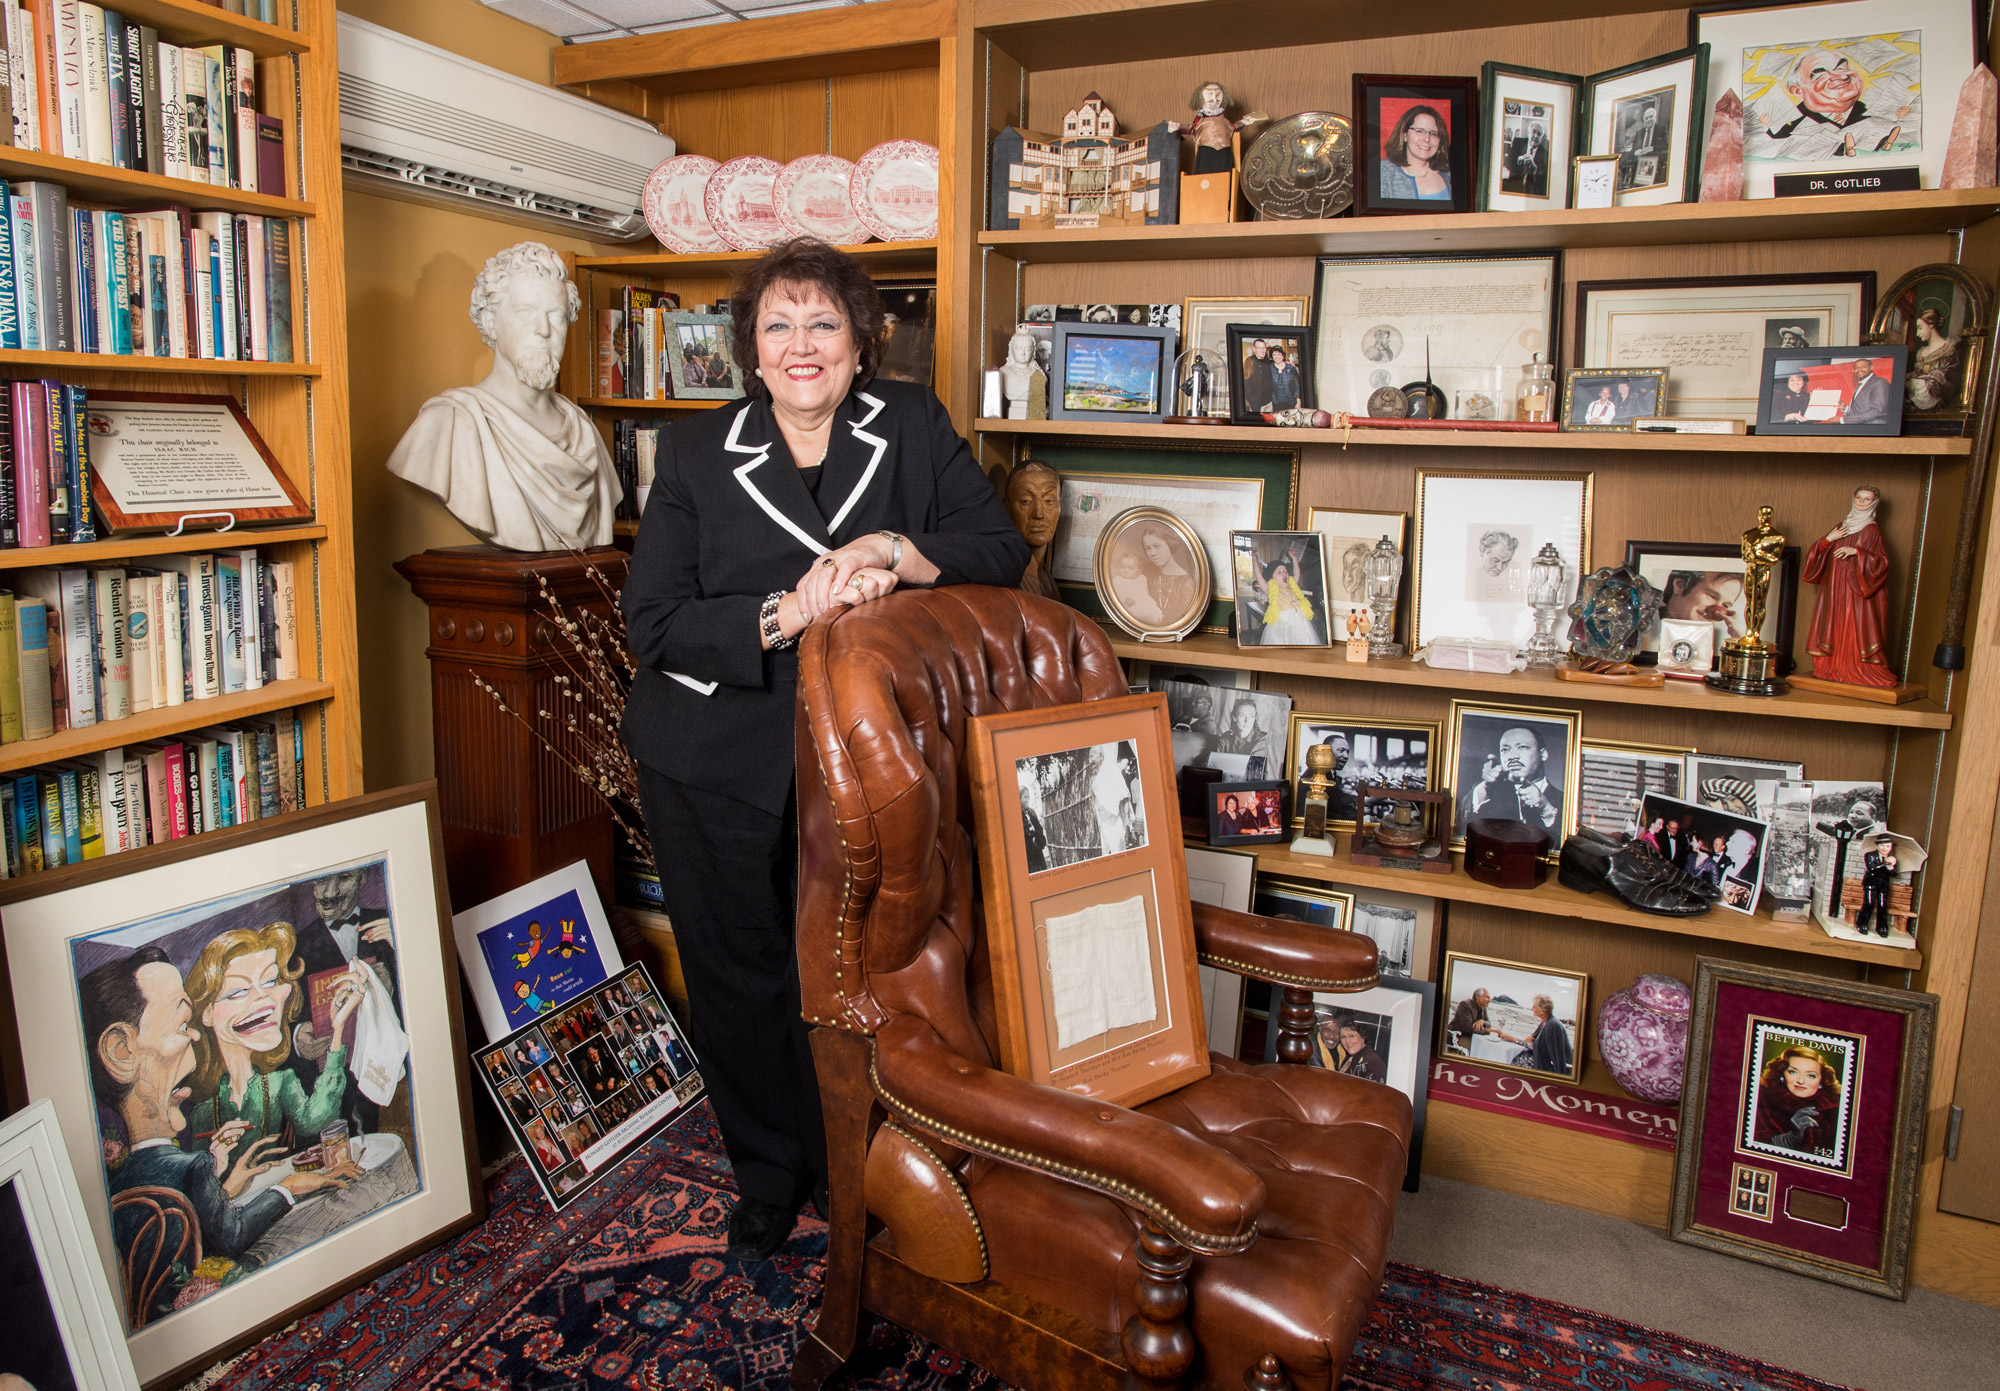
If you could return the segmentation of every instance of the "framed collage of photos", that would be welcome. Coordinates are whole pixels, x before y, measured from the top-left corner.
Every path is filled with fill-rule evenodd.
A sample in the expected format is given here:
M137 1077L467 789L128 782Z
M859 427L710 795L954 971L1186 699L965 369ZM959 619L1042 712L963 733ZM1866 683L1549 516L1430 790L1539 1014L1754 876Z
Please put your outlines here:
M1669 1230L1673 1239L1892 1298L1904 1298L1937 1007L1937 996L1701 956L1697 969Z
M1137 1105L1207 1074L1207 1043L1184 858L1171 819L1178 815L1166 696L1150 694L977 717L968 726L968 745L1002 1066L1016 1076L1120 1104Z

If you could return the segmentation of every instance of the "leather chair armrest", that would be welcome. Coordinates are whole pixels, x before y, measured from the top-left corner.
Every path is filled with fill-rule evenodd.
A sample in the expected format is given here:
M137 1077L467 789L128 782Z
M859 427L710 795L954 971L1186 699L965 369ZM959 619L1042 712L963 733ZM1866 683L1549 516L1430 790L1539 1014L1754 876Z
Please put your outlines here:
M1310 991L1353 992L1371 988L1379 983L1377 945L1358 931L1330 931L1314 924L1244 913L1195 902L1192 907L1200 963L1235 973Z
M925 1021L898 1015L876 1035L870 1080L888 1110L968 1151L1041 1172L1102 1193L1146 1214L1184 1246L1204 1254L1227 1255L1247 1249L1256 1239L1255 1221L1267 1198L1263 1180L1234 1157L1178 1127L1115 1104L1087 1098L985 1067L951 1050Z

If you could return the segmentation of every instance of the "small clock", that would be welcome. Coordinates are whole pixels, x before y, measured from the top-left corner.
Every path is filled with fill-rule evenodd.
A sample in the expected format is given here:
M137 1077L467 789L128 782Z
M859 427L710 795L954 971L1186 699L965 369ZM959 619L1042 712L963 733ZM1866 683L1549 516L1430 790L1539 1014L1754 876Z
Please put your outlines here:
M1615 155L1579 156L1574 161L1574 208L1607 208L1615 205L1617 179L1620 157Z

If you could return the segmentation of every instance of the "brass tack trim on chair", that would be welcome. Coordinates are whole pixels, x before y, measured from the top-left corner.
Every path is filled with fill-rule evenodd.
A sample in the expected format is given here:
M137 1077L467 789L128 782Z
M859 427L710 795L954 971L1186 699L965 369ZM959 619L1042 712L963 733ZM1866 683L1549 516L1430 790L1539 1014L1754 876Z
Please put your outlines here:
M1275 971L1201 951L1197 957L1201 963L1258 979L1313 989L1347 991L1371 988L1379 984L1379 972L1372 972L1364 977L1347 980L1330 980Z
M981 1264L981 1277L985 1278L990 1272L990 1262L982 1224L963 1186L957 1176L921 1138L893 1121L888 1121L885 1126L921 1152L938 1171L956 1195L971 1224L979 1244Z
M1104 1194L1144 1212L1189 1250L1211 1255L1235 1255L1247 1250L1258 1239L1255 1223L1242 1236L1222 1236L1199 1232L1183 1223L1154 1198L1122 1180L1064 1164L1039 1155L992 1143L922 1113L893 1095L881 1082L876 1060L871 1051L869 1066L871 1082L878 1097L889 1107L922 1128L946 1138L959 1147L1026 1168L1042 1171Z

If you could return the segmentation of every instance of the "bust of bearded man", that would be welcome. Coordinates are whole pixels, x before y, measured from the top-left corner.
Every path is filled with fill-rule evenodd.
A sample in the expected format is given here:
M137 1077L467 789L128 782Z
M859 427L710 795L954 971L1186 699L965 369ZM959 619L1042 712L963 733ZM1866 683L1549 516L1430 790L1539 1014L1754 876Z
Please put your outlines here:
M469 314L495 360L487 377L472 386L450 389L427 401L387 462L390 471L436 495L459 521L483 540L503 549L532 552L605 546L612 539L614 511L623 493L600 434L584 411L554 391L569 325L580 314L580 298L557 252L540 243L522 242L491 257L473 284Z

